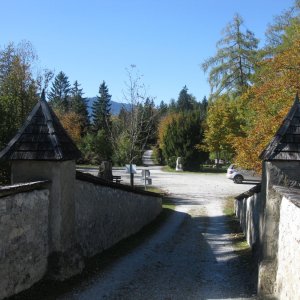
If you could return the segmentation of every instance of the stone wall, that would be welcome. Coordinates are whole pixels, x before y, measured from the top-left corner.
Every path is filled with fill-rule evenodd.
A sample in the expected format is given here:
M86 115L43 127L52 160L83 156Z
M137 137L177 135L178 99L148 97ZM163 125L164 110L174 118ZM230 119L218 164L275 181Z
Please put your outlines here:
M99 185L99 184L81 180L76 180L75 202L76 212L76 231L77 239L83 250L84 256L89 257L101 252L115 244L121 240L139 231L144 226L153 220L161 211L161 198L156 196L152 193L148 193L134 192L130 189L124 187Z
M256 250L260 256L266 247L273 247L273 251L277 251L275 257L276 261L275 268L264 267L270 262L266 258L260 266L259 280L269 285L269 290L259 290L260 296L267 298L266 294L270 296L274 296L279 299L300 299L300 292L299 288L300 278L300 254L299 250L300 242L300 189L290 188L279 186L272 186L273 197L280 198L279 216L279 220L275 231L278 232L278 236L273 235L277 243L271 241L268 245L259 244L259 236L264 234L268 229L259 222L264 214L261 204L262 193L255 193L236 200L235 207L236 214L240 221L244 233L250 246L257 245ZM276 249L274 246L276 244Z
M281 188L280 192L283 196L280 211L279 236L278 243L278 265L276 281L275 292L279 299L300 299L300 290L299 286L300 282L300 198L299 189L297 192L286 189L285 190Z
M40 183L34 183L30 184L18 185L2 188L0 188L0 286L0 299L13 295L29 287L41 279L44 275L47 269L48 245L48 217L49 195L48 189L39 189L42 188Z
M260 230L259 225L260 205L261 193L256 193L252 195L252 196L235 201L235 214L239 219L241 227L245 235L247 241L251 248L255 248L259 241L259 234Z
M39 182L21 183L10 186L0 187L0 299L11 296L28 288L43 278L44 274L50 275L53 268L51 257L55 253L51 245L53 237L51 223L56 220L51 215L53 197L52 190L52 182L44 180ZM76 255L80 264L84 257L89 257L99 253L115 244L119 241L135 233L155 218L161 211L161 197L149 192L138 191L126 186L109 183L93 176L83 175L79 176L82 180L74 180L75 184L73 188L74 196L72 200L74 204L74 224L70 231L74 232L77 244L67 252L66 262L71 262L72 250ZM62 269L64 273L62 277L66 279L75 274L66 272L72 265Z

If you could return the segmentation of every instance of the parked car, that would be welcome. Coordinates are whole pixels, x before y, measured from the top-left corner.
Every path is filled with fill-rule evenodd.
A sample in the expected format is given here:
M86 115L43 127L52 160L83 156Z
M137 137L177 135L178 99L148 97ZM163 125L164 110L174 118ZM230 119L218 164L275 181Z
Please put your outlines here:
M226 178L233 180L234 183L240 184L244 181L261 181L261 176L254 171L252 170L246 170L238 168L233 164L231 164L227 170Z

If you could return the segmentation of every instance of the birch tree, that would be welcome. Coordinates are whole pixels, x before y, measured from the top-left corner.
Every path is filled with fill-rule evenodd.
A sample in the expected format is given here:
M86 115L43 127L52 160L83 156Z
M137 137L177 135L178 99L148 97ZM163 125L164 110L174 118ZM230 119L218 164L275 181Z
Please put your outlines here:
M126 122L125 127L122 121L118 124L123 124L119 132L120 133L117 137L113 137L113 146L115 155L119 160L126 160L126 162L131 164L140 162L143 153L149 141L153 134L155 117L157 116L157 111L154 109L149 109L150 102L151 103L155 104L147 94L145 86L142 81L142 77L134 64L126 69L127 76L127 80L125 83L125 89L123 93L124 100L129 104L130 109L123 109L122 113L127 115L122 120Z

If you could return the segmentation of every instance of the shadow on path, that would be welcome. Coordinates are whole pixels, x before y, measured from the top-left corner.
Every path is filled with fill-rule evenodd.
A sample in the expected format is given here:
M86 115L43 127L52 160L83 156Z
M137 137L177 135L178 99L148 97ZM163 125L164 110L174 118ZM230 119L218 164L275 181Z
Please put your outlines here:
M256 282L254 265L250 251L238 250L234 251L231 244L241 240L236 238L237 231L227 226L227 216L206 216L201 203L189 199L175 198L169 202L180 206L191 205L192 207L189 213L164 211L165 216L155 221L152 227L145 228L137 235L122 242L115 247L88 261L88 267L81 275L63 283L49 282L38 285L30 291L11 299L17 300L24 299L34 300L67 299L96 300L100 299L169 300L181 299L185 300L198 299L253 299L256 292Z

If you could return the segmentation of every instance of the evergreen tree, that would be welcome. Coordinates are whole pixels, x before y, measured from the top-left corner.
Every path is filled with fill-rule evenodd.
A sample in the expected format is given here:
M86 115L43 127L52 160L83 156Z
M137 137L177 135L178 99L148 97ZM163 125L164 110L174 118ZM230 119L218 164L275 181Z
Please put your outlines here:
M231 91L241 93L245 87L249 86L254 69L254 66L257 60L257 55L258 39L255 38L254 33L248 30L242 32L243 19L238 15L236 15L231 23L225 28L223 37L217 44L217 51L216 55L206 60L202 65L202 67L205 72L209 70L209 82L213 93L217 95L224 91Z
M171 113L175 113L177 110L177 105L175 99L172 98L170 101L168 108L168 112Z
M201 103L200 104L200 109L204 116L205 119L207 115L208 105L208 101L206 97L207 96L204 96Z
M162 100L160 103L159 107L158 108L160 116L163 116L167 114L168 110L168 105Z
M188 93L188 89L185 85L181 91L180 91L177 103L177 110L180 111L188 111L193 109L196 101L194 100L192 95Z
M103 129L108 135L111 125L111 96L105 83L105 81L103 81L99 88L99 97L98 95L96 102L95 100L92 106L92 112L93 128L96 133L98 130Z
M158 120L158 113L155 107L154 101L148 97L147 97L145 101L144 105L141 105L141 111L142 115L141 120L141 136L140 140L145 144L141 146L145 149L147 148L151 145L154 145L156 142L156 136Z
M159 127L159 132L160 148L162 149L164 158L170 167L175 167L177 157L182 157L184 170L195 170L200 168L200 164L204 162L208 157L208 153L196 149L197 145L202 143L203 137L203 129L201 125L203 120L199 111L195 110L186 112L171 114L161 121Z
M49 100L49 102L53 108L63 112L67 112L69 109L69 99L71 91L71 86L69 82L68 77L61 71L55 78L48 96Z
M87 132L89 124L89 118L88 111L87 102L85 98L83 98L83 90L84 89L80 88L80 84L76 80L73 85L70 92L70 110L77 114L78 115L80 119L81 135L85 134Z

